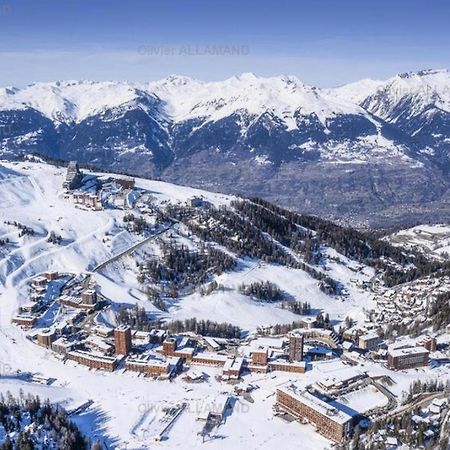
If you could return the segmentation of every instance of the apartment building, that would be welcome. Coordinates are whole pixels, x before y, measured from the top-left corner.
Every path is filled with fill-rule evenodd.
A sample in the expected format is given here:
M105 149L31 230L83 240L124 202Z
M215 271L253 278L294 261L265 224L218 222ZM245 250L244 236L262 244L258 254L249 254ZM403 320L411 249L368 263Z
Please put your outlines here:
M94 369L101 369L109 371L113 371L116 367L118 363L117 358L93 353L80 350L74 350L67 353L67 359L74 361L78 363Z
M128 355L132 348L132 337L131 328L128 326L123 326L123 325L114 329L114 335L115 353L119 355Z
M276 402L279 408L303 422L308 422L315 425L317 432L330 439L340 444L344 443L351 434L353 430L353 418L335 405L324 401L307 391L301 390L292 384L283 386L277 389Z
M387 354L388 360L387 360L389 368L395 370L402 370L424 366L428 365L429 357L429 352L426 348L422 347L410 347L399 347L401 348L390 347Z
M170 362L151 358L147 357L143 358L128 358L125 364L125 368L128 370L141 373L152 376L167 376L170 371Z

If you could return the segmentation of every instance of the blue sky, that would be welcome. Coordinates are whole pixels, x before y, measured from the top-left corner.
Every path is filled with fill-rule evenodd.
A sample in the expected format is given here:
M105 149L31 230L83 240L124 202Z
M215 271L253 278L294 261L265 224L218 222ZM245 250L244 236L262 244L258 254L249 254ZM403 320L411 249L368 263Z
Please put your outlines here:
M159 79L171 74L182 74L205 80L218 80L243 72L253 72L259 75L293 74L308 83L324 86L332 86L367 77L384 79L396 73L427 68L450 68L450 2L443 0L418 1L414 0L358 0L258 0L88 0L0 0L0 84L21 86L30 82L60 79L111 79L145 81Z

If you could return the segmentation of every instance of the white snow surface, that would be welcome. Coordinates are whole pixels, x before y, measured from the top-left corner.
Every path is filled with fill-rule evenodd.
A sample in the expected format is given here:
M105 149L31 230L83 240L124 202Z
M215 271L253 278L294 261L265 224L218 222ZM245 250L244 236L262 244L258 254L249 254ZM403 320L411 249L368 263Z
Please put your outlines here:
M434 225L419 225L409 229L399 231L387 237L386 239L395 245L400 245L408 248L417 249L429 255L431 253L439 257L443 257L447 258L450 253L450 226L445 224L438 224Z
M410 102L412 106L408 109L411 116L427 111L430 107L450 112L450 73L447 69L429 70L399 74L383 82L369 79L360 81L329 90L329 93L337 98L353 101L359 104L366 100L365 107L380 118L388 118L395 123L396 118L391 116L394 109L401 102Z
M450 73L445 69L399 74L387 80L364 79L334 88L323 89L305 84L295 76L285 75L270 77L260 77L252 73L244 73L222 81L204 82L184 76L172 75L162 80L144 83L109 81L97 82L85 80L79 81L75 80L34 83L23 88L9 87L0 88L0 110L31 107L36 109L51 119L62 121L80 121L107 108L113 108L136 99L141 94L157 96L166 102L169 115L176 121L199 117L208 117L215 120L240 110L246 109L252 114L260 114L266 111L272 112L279 117L289 117L299 107L304 114L315 113L322 119L338 114L366 114L358 105L367 98L379 92L388 92L394 102L408 95L414 96L425 105L433 101L441 108L449 112L450 102Z
M92 407L74 419L84 433L94 440L104 436L110 449L189 448L206 448L217 449L282 447L289 450L298 448L300 442L303 449L310 450L331 448L331 442L317 434L312 426L285 422L273 415L276 387L286 382L296 380L304 386L349 368L337 360L313 363L313 368L305 374L283 373L245 376L245 382L260 386L252 395L254 404L237 397L233 410L216 432L216 437L203 443L198 433L204 425L196 419L206 403L212 402L223 392L232 394L234 386L216 381L219 369L202 367L190 369L207 373L210 377L204 384L188 385L179 377L172 382L150 380L122 370L111 373L91 370L71 362L64 363L53 353L32 343L21 329L11 324L11 318L19 305L27 300L27 285L32 277L47 270L81 273L138 239L117 226L124 212L110 209L96 212L78 209L64 198L61 186L65 170L41 163L19 162L0 162L0 239L8 237L14 245L0 261L0 392L32 393L59 403L70 409L92 399ZM369 294L355 287L351 279L369 280L373 275L372 271L329 250L328 256L341 260L327 263L329 274L346 285L350 295L343 301L327 296L318 289L317 282L301 271L241 259L239 271L222 274L218 280L225 289L204 297L195 294L178 299L170 308L167 317L185 318L194 316L234 323L250 331L257 326L277 322L288 322L300 318L274 305L260 305L239 294L236 288L241 282L270 279L299 300L308 300L314 308L323 308L333 320L343 320L347 315L362 319L362 308L372 307ZM152 307L139 290L134 276L132 260L125 258L94 277L104 294L114 302L145 305L150 311ZM157 202L180 201L200 195L217 205L230 203L231 197L150 180L136 179L137 187L151 191ZM423 379L449 376L446 367L419 369L407 373L390 371L379 364L367 363L363 369L378 375L389 375L396 381L390 389L399 397L419 375ZM188 408L171 429L167 440L155 444L153 437L159 430L162 407L186 401ZM16 370L38 373L57 380L50 386L22 381L17 377ZM377 393L369 392L347 399L350 406L369 405L381 405L384 401ZM4 224L4 220L17 221L35 229L35 236L17 237L17 228ZM57 246L47 242L47 235L52 230L64 237L62 245ZM103 317L105 323L114 319Z
M383 81L379 80L375 80L368 78L326 90L328 94L337 98L338 99L344 99L352 102L356 104L359 104L369 96L373 94L383 85Z

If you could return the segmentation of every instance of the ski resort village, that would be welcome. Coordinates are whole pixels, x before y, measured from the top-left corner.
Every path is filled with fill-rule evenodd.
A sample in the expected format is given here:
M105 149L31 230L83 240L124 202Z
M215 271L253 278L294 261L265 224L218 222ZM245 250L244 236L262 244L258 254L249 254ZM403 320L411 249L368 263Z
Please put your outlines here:
M37 448L69 448L57 443L56 432L34 412L36 404L45 405L48 417L60 414L78 448L116 449L181 448L220 448L353 449L448 448L450 405L450 295L449 226L441 225L419 227L394 233L360 232L316 217L300 215L260 199L224 195L116 173L99 173L80 166L75 161L65 164L29 157L17 162L0 162L0 385L1 391L0 444L27 439Z

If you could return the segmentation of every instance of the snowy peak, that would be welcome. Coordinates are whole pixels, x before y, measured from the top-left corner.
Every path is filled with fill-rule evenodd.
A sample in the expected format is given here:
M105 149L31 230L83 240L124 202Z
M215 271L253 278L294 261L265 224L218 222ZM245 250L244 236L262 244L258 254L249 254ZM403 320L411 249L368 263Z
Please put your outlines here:
M102 166L148 174L159 174L173 165L182 165L183 158L203 157L207 165L212 164L215 158L225 157L231 168L245 160L257 165L263 161L266 168L279 166L284 163L329 161L349 163L375 161L391 161L395 158L415 167L422 166L425 155L433 155L437 142L449 146L450 76L447 70L426 70L421 72L398 75L384 82L368 79L333 89L321 89L304 83L295 76L260 77L252 73L245 73L220 81L205 82L183 76L171 75L162 80L144 83L76 81L61 81L33 84L22 89L6 88L0 90L0 122L15 125L0 137L0 151L4 154L19 154L27 151L87 162ZM439 164L445 164L448 159L444 148Z
M394 125L412 137L417 144L427 152L440 154L445 165L448 160L448 145L450 133L450 73L446 70L423 70L423 71L400 74L388 80L378 87L376 91L368 96L360 103L364 108L376 116Z
M407 113L414 114L423 111L431 106L450 112L450 72L446 69L428 69L415 72L410 72L397 75L385 81L366 79L327 90L330 95L342 100L347 100L361 105L372 113L386 119L396 119L390 116L400 102L403 106L409 103L411 110Z
M247 111L248 115L257 117L266 112L270 112L285 121L288 129L296 128L295 115L308 116L314 113L324 125L328 118L344 114L367 116L367 111L384 119L392 119L391 114L397 103L408 101L414 108L413 113L424 110L432 106L450 112L450 74L446 69L437 70L429 69L401 74L385 81L366 79L332 89L321 89L307 85L294 76L286 75L264 78L251 73L244 73L222 81L202 82L185 76L171 75L162 80L143 84L111 81L102 82L84 81L59 81L48 83L36 83L21 89L9 87L0 89L0 110L21 110L32 107L54 122L79 122L89 117L145 97L160 99L170 119L176 122L200 118L207 121L217 121L238 111Z
M24 109L31 108L38 111L51 120L58 122L79 122L90 116L101 113L108 109L117 107L136 99L142 94L136 87L127 83L109 82L74 81L58 81L50 83L36 83L28 86L23 89L6 89L0 92L0 110Z
M292 76L284 76L267 78L259 77L250 73L245 73L220 82L203 83L191 81L186 88L179 89L179 85L168 87L166 83L154 83L151 87L157 95L167 102L168 109L176 122L193 119L201 118L205 121L217 121L240 111L246 111L250 117L258 117L265 113L269 112L285 121L287 129L296 128L295 114L299 112L303 115L315 114L324 125L327 118L340 114L355 114L366 115L365 111L357 105L328 96L326 92L311 86L306 85L297 78Z
M363 106L373 113L387 119L394 121L398 118L393 114L401 112L404 115L402 111L398 111L398 106L408 104L409 107L406 113L408 117L421 113L432 107L450 112L450 73L446 70L426 70L424 71L407 73L398 75L388 80L378 87L377 91L371 94L362 102Z
M438 75L443 74L447 74L448 76L448 70L446 69L426 69L421 71L413 72L408 72L401 74L398 75L399 77L404 78L425 77Z

